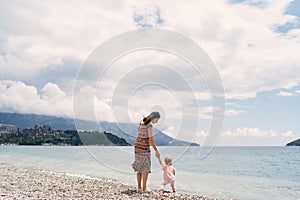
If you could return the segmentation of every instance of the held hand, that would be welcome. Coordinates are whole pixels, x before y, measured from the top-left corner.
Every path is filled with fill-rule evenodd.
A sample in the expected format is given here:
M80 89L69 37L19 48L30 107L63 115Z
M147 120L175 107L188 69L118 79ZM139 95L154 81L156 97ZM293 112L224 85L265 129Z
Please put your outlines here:
M160 154L157 150L156 152L156 157L159 158L160 158Z

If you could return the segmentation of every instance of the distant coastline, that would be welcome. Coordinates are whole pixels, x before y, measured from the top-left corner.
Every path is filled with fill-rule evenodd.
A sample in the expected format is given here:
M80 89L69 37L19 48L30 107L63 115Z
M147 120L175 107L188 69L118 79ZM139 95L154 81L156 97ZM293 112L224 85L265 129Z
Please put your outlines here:
M48 125L57 130L77 130L74 119L55 116L32 114L8 113L0 112L0 123L7 124L12 124L16 126L21 130L25 129L29 129L34 126L38 124ZM138 123L119 123L103 121L97 122L97 123L89 121L83 120L78 120L79 123L82 130L99 130L99 127L107 133L111 133L116 136L122 139L123 138L128 144L134 145L136 137ZM155 134L156 144L158 146L200 146L199 144L192 141L186 141L175 138L169 136L163 132L154 128L153 130ZM106 137L110 137L109 135Z
M95 145L106 146L131 146L126 140L115 135L111 133L104 132L90 131L82 131L78 132L77 130L57 130L53 129L48 125L37 125L32 128L27 128L20 131L18 127L14 125L8 124L0 124L0 145L39 145L50 146L54 145L65 146Z
M288 146L300 146L300 139L296 139L298 140L295 140L285 145Z

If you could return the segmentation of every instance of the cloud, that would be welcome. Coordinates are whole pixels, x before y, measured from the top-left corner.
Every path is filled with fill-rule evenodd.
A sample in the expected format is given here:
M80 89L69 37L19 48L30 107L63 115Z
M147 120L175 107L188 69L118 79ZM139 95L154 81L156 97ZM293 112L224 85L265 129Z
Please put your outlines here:
M223 80L229 98L243 97L248 98L254 97L257 92L264 91L268 91L292 85L298 85L300 69L298 68L300 60L295 52L300 50L298 45L299 35L293 35L292 30L284 34L279 34L271 28L295 19L284 13L289 1L285 1L269 2L262 7L249 6L248 4L237 4L231 5L218 1L218 6L214 6L214 2L202 4L198 6L192 4L186 5L176 5L178 9L168 10L164 11L166 26L171 25L178 28L180 32L185 33L200 43L205 49L216 65ZM170 16L174 16L175 13L182 17L172 21ZM197 25L195 25L192 20L187 19L197 19ZM196 12L201 6L203 12ZM242 94L234 96L231 94ZM251 95L243 95L246 93Z
M146 7L148 8L143 8L141 11L140 9L135 12L134 16L134 20L137 26L141 28L149 28L158 27L163 25L164 21L165 20L161 19L160 10L158 7Z
M220 139L217 144L217 146L224 146L222 145L229 146L270 146L268 145L275 146L282 146L286 144L296 137L296 136L292 131L280 132L271 129L269 130L263 130L258 128L242 127L243 128L238 128L232 131L223 131ZM204 142L205 138L208 136L208 132L204 130L198 130L195 134L195 140L200 143L200 144Z
M169 136L174 138L176 136L175 132L175 128L173 126L170 126L166 127L163 131L162 129L163 133L164 133Z
M226 91L226 98L244 100L257 97L257 92L286 88L299 85L300 79L300 59L297 52L300 51L300 32L297 26L284 33L279 33L276 28L285 24L297 21L297 17L286 13L287 7L291 1L264 1L263 6L253 6L250 2L239 4L231 4L226 1L213 0L209 1L193 1L188 4L183 1L160 1L148 2L134 1L130 2L120 1L95 1L91 0L83 2L77 0L64 2L48 1L29 1L16 3L12 2L7 2L1 6L0 11L0 80L18 80L22 82L12 81L10 87L7 81L1 83L6 95L2 94L1 109L16 112L33 112L48 114L57 114L59 109L65 110L65 113L71 113L70 86L68 91L63 91L64 84L75 80L76 68L69 67L73 72L71 77L60 69L66 67L67 60L72 60L78 64L84 61L93 50L106 40L117 34L138 28L159 26L168 29L176 31L190 38L202 46L215 64L222 78ZM107 120L111 120L108 104L103 100L112 99L110 95L116 85L124 73L130 71L138 64L152 63L165 64L171 67L185 77L192 85L197 99L201 101L210 100L210 95L203 80L199 76L188 64L172 55L160 52L153 53L145 52L140 52L124 60L120 59L113 66L107 81L103 83L105 91L96 94L97 109L103 107ZM136 118L147 111L151 102L159 103L150 95L149 99L144 99L144 92L135 97L137 105L148 104L139 110L131 108L130 114L132 118ZM174 116L179 113L174 107L174 100L167 99L167 105L162 105ZM209 112L200 109L200 118L209 119ZM227 110L227 117L236 115L241 111L233 110ZM17 102L10 93L12 93L25 102ZM30 86L24 84L24 79L31 79ZM177 81L173 77L168 77L171 82ZM33 98L34 105L26 100ZM41 83L41 73L46 79ZM54 77L60 77L59 85ZM20 88L29 92L24 95ZM42 84L40 92L37 81ZM156 74L165 78L167 74ZM51 101L60 108L52 106ZM158 89L156 94L163 95ZM58 99L66 99L59 103Z
M295 136L295 134L291 131L281 132L274 130L270 129L268 130L264 130L257 128L244 127L242 128L238 128L233 131L224 131L218 145L247 146L283 146L292 140Z
M221 110L220 109L220 108L212 106L206 106L208 107L203 107L199 108L199 118L202 119L210 119L208 120L212 119L212 114L214 110L217 111Z
M196 137L200 138L207 137L208 136L208 132L203 130L198 130L196 133Z
M55 99L53 100L64 99L66 97L65 93L62 91L61 90L58 85L51 83L47 83L42 90L42 98L49 100L51 99L51 100Z
M228 137L226 138L235 137L246 137L261 138L280 137L289 137L287 138L293 137L295 136L293 132L292 131L282 132L278 132L274 130L270 129L271 130L262 130L258 128L254 128L244 127L242 128L237 128L236 130L232 131L223 131L222 133L222 137ZM208 134L208 132L203 130L199 130L196 132L196 136L200 138L206 137Z
M158 26L177 31L188 36L203 46L218 68L227 89L228 98L253 98L257 92L282 88L292 84L299 84L299 67L300 60L297 53L300 49L299 40L299 29L295 28L283 34L278 33L273 27L297 20L297 17L285 13L290 1L263 1L263 6L253 6L253 2L238 4L231 4L224 1L194 1L188 4L183 1L173 2L169 1L148 3L137 1L128 2L120 1L91 1L80 1L64 2L46 1L42 3L34 1L28 1L17 4L9 1L1 7L1 18L7 21L0 21L2 27L1 42L0 70L7 79L34 75L41 69L61 66L66 58L71 58L75 60L84 60L93 49L112 36L139 27ZM62 16L58 13L64 13L68 10L67 15Z
M5 81L0 81L0 108L2 112L11 112L26 113L43 114L61 116L66 116L71 117L73 113L72 106L72 100L70 96L66 96L64 92L59 89L58 85L51 83L47 83L44 87L40 93L34 86L27 85L22 82L18 81Z
M292 131L287 131L289 132L282 133L282 136L287 137L294 137L294 135Z
M40 91L35 87L30 85L26 85L25 83L18 81L2 80L4 81L0 81L0 108L1 112L11 112L24 113L41 114L59 116L73 118L73 102L72 95L68 95L63 91L62 91L58 85L50 82L45 85ZM88 120L95 119L89 116L96 115L97 120L113 121L113 114L111 106L108 99L99 99L94 95L94 111L91 113L85 113L85 110L80 110L83 112L78 115L80 119L84 119ZM86 88L82 90L81 95L84 101L81 107L85 108L85 106L88 102L86 98L88 93L91 88L86 87Z
M213 110L218 111L220 111L220 108L215 106L216 107L210 106L206 107L203 107L199 109L199 118L202 119L211 119L212 117ZM225 110L225 116L228 116L229 117L238 115L243 112L243 111L231 109L227 109L229 110Z
M227 131L223 132L223 135L226 136L233 137L237 136L250 137L272 137L277 136L277 132L276 132L273 130L263 131L257 128L252 128L244 127L246 128L241 128L235 129L237 130L233 132L231 131Z
M232 110L234 109L230 109L225 111L225 115L230 117L231 116L235 116L240 114L241 112L242 114L242 111Z
M277 94L278 96L287 97L294 96L294 94L289 92L281 91Z
M236 136L245 137L259 137L257 138L266 137L276 137L281 136L288 137L292 137L293 135L291 131L280 133L276 132L276 131L271 129L269 130L262 130L258 128L251 128L246 127L242 128L238 128L234 131L224 131L222 135L228 137L238 137Z
M66 58L70 58L77 60L84 60L92 50L113 34L129 30L135 28L132 22L132 9L128 6L117 6L117 0L113 3L107 2L88 1L84 2L76 1L71 1L62 2L46 1L42 3L33 1L14 3L16 2L6 2L0 9L0 18L6 21L0 20L1 27L0 44L1 48L0 53L0 70L6 78L15 78L19 79L25 76L31 76L46 68L53 68L61 66ZM124 20L132 23L123 23Z
M225 97L228 99L232 99L243 100L251 98L255 98L256 96L256 92L241 92L237 93L233 92L235 93L225 93Z

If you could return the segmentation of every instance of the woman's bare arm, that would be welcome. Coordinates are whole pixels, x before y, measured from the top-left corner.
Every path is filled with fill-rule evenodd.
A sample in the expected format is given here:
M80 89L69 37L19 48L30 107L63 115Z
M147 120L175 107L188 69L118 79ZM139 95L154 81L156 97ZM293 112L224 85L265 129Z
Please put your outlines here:
M156 152L156 157L159 158L160 156L160 155L157 148L154 140L152 134L152 128L149 128L148 130L148 134L149 140L153 148Z

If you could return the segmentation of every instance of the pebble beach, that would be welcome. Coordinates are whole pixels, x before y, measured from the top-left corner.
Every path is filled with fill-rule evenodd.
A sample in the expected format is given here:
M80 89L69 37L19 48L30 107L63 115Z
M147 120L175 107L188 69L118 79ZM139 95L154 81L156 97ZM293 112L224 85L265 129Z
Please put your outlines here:
M143 192L136 190L136 187L132 185L128 185L114 180L89 178L90 177L83 177L67 174L50 172L38 170L26 169L9 166L0 165L0 199L76 199L118 199L122 200L131 199L186 199L209 200L213 200L213 198L204 197L199 195L195 195L182 193L175 193L166 192L162 194L156 189L152 189L148 192Z

